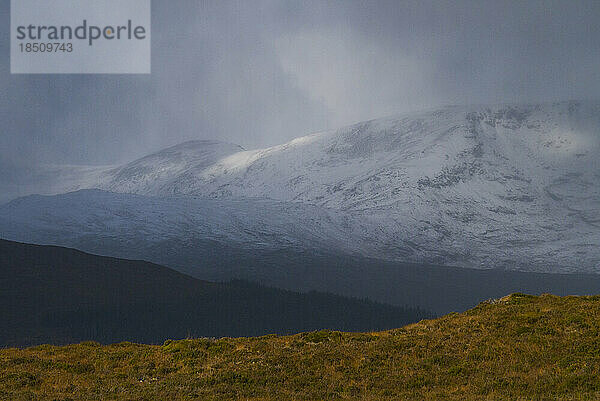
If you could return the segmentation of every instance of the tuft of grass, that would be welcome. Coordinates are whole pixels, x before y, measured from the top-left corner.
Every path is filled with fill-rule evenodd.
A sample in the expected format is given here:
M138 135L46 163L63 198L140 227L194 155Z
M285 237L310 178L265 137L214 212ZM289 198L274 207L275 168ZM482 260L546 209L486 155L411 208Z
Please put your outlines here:
M106 346L91 342L61 347L45 345L26 349L0 349L0 399L15 400L392 400L581 400L600 399L600 297L564 297L514 294L498 300L490 300L464 313L454 313L435 320L426 320L399 329L374 333L344 333L325 330L289 336L273 335L253 338L191 339L166 342L160 346L123 343Z

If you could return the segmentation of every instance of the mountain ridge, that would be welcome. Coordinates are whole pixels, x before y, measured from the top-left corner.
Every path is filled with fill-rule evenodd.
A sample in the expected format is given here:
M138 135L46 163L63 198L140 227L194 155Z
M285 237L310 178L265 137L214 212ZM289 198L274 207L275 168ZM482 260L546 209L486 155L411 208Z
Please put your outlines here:
M183 338L191 335L203 337L251 335L260 335L326 328L335 328L347 330L365 330L389 328L430 316L429 312L417 309L396 307L368 301L315 292L301 294L240 281L221 283L202 281L163 266L140 260L129 260L100 256L62 247L34 245L0 240L0 348L8 346L28 346L46 343L61 344L91 340L106 343L125 341L160 343L169 338Z

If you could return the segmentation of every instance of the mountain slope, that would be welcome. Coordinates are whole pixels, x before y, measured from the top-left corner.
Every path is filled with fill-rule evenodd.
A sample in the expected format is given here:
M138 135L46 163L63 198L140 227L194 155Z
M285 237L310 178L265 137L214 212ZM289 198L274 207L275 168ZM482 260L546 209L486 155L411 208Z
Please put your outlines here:
M16 241L65 246L97 254L122 258L147 260L172 268L200 279L213 281L248 280L271 286L304 292L314 290L349 296L357 296L399 306L409 305L431 310L438 314L467 309L486 299L512 292L569 294L586 295L600 292L600 274L549 274L492 269L473 269L442 267L429 264L392 261L366 257L356 250L377 251L377 226L368 224L368 216L361 219L343 212L306 204L253 199L235 200L196 199L192 197L150 197L139 195L110 193L97 190L83 190L78 192L55 196L32 196L16 200L0 208L0 237ZM547 270L561 266L548 263Z
M105 342L132 341L157 343L169 338L184 338L188 336L231 336L285 333L322 328L335 328L347 330L366 330L389 328L421 319L429 314L415 309L406 309L319 293L300 294L241 282L218 284L198 280L148 262L114 259L87 254L70 249L22 244L0 240L0 346L49 343L60 344L90 340Z
M600 399L600 352L600 297L559 297L548 295L537 297L515 294L482 304L466 313L454 314L387 332L355 334L325 331L307 333L286 337L273 336L257 338L169 341L162 346L119 344L104 347L91 343L62 347L41 347L22 350L0 350L0 393L8 399L110 399L228 400L235 399L260 400L516 400L592 400Z
M203 171L223 158L244 150L241 146L217 141L198 140L183 143L163 150L109 171L102 177L102 187L111 191L144 194L161 194L169 191L172 186L182 181L187 174L192 174L196 171Z
M369 231L359 220L338 211L305 204L252 199L248 200L226 200L200 199L192 197L150 197L139 195L113 193L97 190L82 190L76 192L53 196L32 196L20 198L0 207L0 234L3 238L27 242L74 246L87 239L114 239L127 242L143 241L153 243L175 239L187 244L203 241L212 241L229 246L258 251L262 249L325 249L330 248L349 253L369 246L365 236ZM362 241L362 246L357 246L357 241Z

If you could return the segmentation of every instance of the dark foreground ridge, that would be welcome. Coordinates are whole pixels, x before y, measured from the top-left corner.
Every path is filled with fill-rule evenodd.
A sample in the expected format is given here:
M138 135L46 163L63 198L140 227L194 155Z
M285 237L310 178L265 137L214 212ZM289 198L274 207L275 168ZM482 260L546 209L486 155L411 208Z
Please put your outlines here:
M338 296L313 292L304 294L270 288L239 281L226 284L219 284L199 280L152 263L117 259L92 255L66 248L30 245L0 240L0 347L37 345L45 343L64 344L92 340L104 343L127 341L159 344L170 338L240 336L254 336L272 333L286 334L327 328L348 331L358 331L387 329L418 321L432 315L417 309L408 309Z
M15 400L95 399L170 400L430 400L600 400L600 297L568 297L515 295L484 303L465 313L448 315L439 319L422 322L386 332L355 334L327 331L312 332L290 336L210 340L202 339L165 342L162 346L139 345L128 343L104 346L92 342L63 347L43 346L23 350L9 349L0 351L0 398Z

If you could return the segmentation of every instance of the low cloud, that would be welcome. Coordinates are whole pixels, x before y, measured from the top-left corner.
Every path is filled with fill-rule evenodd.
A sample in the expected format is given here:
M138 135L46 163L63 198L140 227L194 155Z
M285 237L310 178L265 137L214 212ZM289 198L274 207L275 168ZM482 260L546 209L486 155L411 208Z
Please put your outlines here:
M211 2L155 0L153 4L152 76L10 76L8 58L0 59L0 118L2 122L0 184L15 176L15 169L45 163L107 164L125 161L172 144L192 139L222 139L250 148L277 144L305 134L389 114L449 104L547 101L552 99L595 98L600 91L600 3L596 1L466 1L456 2L434 1L308 1ZM0 20L9 27L9 1L0 5ZM0 39L0 50L8 55L9 37L6 29Z

